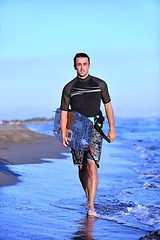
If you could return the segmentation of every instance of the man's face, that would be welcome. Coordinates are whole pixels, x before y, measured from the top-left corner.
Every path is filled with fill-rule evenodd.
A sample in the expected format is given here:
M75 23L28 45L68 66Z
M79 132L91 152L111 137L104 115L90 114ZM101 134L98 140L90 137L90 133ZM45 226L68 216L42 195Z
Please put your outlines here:
M88 75L90 65L88 61L88 58L86 57L80 57L76 58L76 63L75 68L77 71L77 75L81 78L83 79L87 77Z

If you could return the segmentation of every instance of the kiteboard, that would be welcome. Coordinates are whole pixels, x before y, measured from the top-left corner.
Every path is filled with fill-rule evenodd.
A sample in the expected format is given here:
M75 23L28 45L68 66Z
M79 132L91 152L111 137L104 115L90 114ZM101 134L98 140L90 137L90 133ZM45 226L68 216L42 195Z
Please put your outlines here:
M92 131L94 124L88 117L86 117L78 112L74 111L68 111L67 114L67 126L66 130L69 143L68 147L73 148L79 150L89 150L90 146ZM60 125L60 120L61 112L60 108L57 108L55 113L54 122L54 129L53 131L58 140L62 142L61 132Z

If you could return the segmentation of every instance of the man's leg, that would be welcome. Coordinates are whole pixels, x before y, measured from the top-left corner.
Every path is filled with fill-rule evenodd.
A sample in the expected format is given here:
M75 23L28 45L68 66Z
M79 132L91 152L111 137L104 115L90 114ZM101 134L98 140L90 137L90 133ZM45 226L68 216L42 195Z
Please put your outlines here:
M91 215L96 215L96 213L94 209L94 203L96 195L98 184L98 177L97 166L95 162L93 161L88 160L87 162L88 178L87 188L88 190L88 201L89 209L88 214Z
M98 184L98 179L97 166L95 162L93 161L87 160L87 163L83 165L79 166L79 177L84 190L86 194L87 200L88 198L88 202L86 206L88 208L89 208L88 214L91 215L96 215L96 213L94 209L94 203L96 195Z
M88 171L87 166L85 163L84 165L80 165L79 168L79 178L81 183L86 195L86 196L88 200Z

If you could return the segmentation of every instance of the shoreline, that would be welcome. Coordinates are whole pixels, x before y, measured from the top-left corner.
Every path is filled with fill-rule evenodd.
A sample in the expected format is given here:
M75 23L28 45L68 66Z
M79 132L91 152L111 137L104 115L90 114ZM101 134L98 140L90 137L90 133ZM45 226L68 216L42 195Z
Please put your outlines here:
M9 169L9 165L22 164L27 164L40 163L47 162L41 159L43 158L50 158L63 159L66 157L62 154L67 152L68 154L69 150L64 148L61 144L55 137L37 133L28 129L23 125L14 125L2 124L0 127L0 187L6 186L13 185L19 182L18 175Z

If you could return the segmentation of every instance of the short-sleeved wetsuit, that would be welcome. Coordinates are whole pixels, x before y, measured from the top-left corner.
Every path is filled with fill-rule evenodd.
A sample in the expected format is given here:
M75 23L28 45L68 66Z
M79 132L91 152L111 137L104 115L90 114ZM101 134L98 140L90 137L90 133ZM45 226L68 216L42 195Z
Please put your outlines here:
M80 112L82 114L87 117L93 117L99 114L100 110L101 100L105 104L111 101L106 82L98 78L88 75L85 79L81 79L77 77L72 80L67 84L65 86L63 89L60 108L63 110L67 111L70 109L74 111ZM96 162L97 166L99 166L98 164L100 160L101 149L102 145L102 137L94 128L93 131L92 135L93 135L91 142L92 154L90 152L79 150L78 151L72 149L73 160L74 164L81 164L85 162L87 157L88 158L92 159Z
M107 103L110 102L110 96L109 96L107 84L102 80L95 77L93 77L89 75L86 79L81 79L77 77L75 78L66 85L65 86L62 93L61 106L61 110L65 110L68 111L69 107L70 106L72 110L79 112L85 116L90 117L96 116L99 113L101 100L102 98L103 103Z

